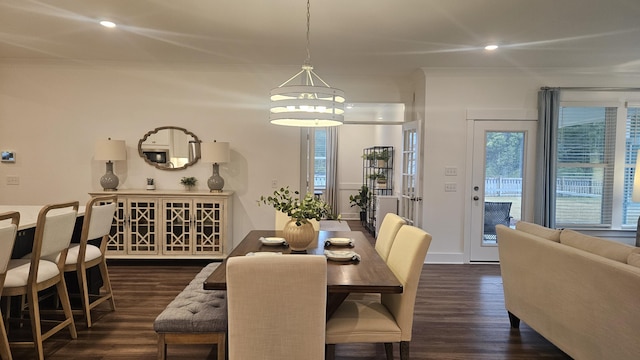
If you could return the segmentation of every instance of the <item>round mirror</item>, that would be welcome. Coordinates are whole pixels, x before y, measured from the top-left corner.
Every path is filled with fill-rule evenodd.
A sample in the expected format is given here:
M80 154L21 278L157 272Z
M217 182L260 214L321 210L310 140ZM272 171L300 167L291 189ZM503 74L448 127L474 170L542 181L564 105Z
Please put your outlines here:
M145 134L138 144L138 151L140 156L149 164L163 170L180 170L196 163L200 157L200 141L197 136L184 128L168 126L159 127Z

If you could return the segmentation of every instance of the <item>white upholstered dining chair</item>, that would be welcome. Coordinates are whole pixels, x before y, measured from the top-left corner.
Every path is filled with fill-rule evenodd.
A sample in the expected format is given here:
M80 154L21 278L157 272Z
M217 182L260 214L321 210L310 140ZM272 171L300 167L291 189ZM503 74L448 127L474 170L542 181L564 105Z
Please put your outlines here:
M3 249L0 253L0 297L2 292L8 264L11 256L19 225L20 213L15 211L0 214L0 249ZM4 323L4 319L2 316L2 312L0 310L0 359L7 360L11 360L12 358L7 335Z
M227 259L226 270L228 313L228 334L229 360L250 360L254 359L269 360L324 360L325 340L327 278L327 261L324 256L312 255L275 255L273 256L253 256L231 257Z
M401 217L393 213L387 213L383 219L378 233L376 238L375 249L382 259L386 262L394 240L397 233L403 225L406 225L406 221Z
M403 286L403 292L399 294L382 294L380 301L356 300L345 300L327 322L326 328L327 359L334 359L335 344L350 343L384 343L388 360L393 359L393 343L400 343L400 359L409 360L409 346L412 335L412 331L415 301L419 280L426 255L432 238L430 234L414 226L404 225L398 231L388 256L387 263L390 268Z
M88 327L92 327L91 310L108 299L112 310L116 309L105 257L106 247L117 204L117 195L112 195L91 198L86 205L80 242L72 244L69 248L64 268L64 272L76 272L78 281L84 316ZM88 289L87 270L96 266L99 267L104 289L103 294L90 295ZM88 240L100 239L99 246L92 245Z
M44 360L43 341L64 328L68 328L73 339L77 339L77 335L64 277L64 264L76 221L79 204L75 201L44 206L39 212L37 220L32 251L27 257L20 259L10 259L3 291L3 296L27 296L27 304L33 337L33 341L25 342L10 342L10 344L17 346L29 345L34 346L37 354L37 359ZM65 319L43 333L42 328L38 292L54 286L64 311Z

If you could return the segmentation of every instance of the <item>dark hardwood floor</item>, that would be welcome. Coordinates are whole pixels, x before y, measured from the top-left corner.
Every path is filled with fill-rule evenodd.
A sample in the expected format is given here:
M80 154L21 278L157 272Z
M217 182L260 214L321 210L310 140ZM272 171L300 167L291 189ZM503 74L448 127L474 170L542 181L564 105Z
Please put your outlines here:
M416 303L411 354L412 359L484 360L489 359L571 359L561 351L522 322L519 330L511 330L504 306L499 265L444 265L426 264L423 269ZM89 360L115 359L120 360L138 360L155 359L157 355L157 339L153 327L154 319L200 270L205 263L135 264L112 262L109 266L118 311L110 312L107 304L101 304L94 312L96 320L90 331L81 319L77 319L78 339L71 340L68 331L62 331L44 342L46 358L52 360L84 359ZM337 345L336 360L385 360L383 346L378 344ZM192 346L169 346L168 359L216 359L215 348L207 345ZM14 359L33 359L36 353L30 348L12 348ZM348 222L353 230L360 230L359 222Z

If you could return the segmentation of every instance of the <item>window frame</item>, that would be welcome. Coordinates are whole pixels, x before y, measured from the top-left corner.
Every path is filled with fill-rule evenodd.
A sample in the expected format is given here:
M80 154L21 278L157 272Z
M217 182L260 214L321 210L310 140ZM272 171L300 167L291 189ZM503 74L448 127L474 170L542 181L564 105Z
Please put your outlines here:
M611 205L607 216L610 220L610 224L603 223L599 224L562 223L557 221L557 211L555 211L556 217L556 226L577 229L588 229L595 230L599 229L614 230L634 230L638 224L632 223L624 224L625 190L625 171L627 167L626 160L626 137L628 108L640 108L640 101L633 101L623 96L617 97L616 101L598 100L597 94L587 93L578 94L574 93L569 96L575 98L571 100L561 100L558 108L569 107L599 107L616 109L614 142L612 154L604 154L605 158L612 155L613 178L609 189L603 187L603 201L610 201ZM591 167L602 167L603 165L596 163L585 163ZM558 162L558 155L555 157L556 169L559 169ZM573 100L580 97L584 95L585 101ZM599 97L606 97L610 99L612 94L608 94ZM630 98L638 98L639 94L633 94ZM635 169L635 164L630 164L629 168ZM609 135L605 132L605 142ZM605 124L606 131L610 128ZM623 95L619 92L614 95ZM554 201L553 207L558 204ZM604 199L607 195L610 199ZM631 183L634 177L631 176Z

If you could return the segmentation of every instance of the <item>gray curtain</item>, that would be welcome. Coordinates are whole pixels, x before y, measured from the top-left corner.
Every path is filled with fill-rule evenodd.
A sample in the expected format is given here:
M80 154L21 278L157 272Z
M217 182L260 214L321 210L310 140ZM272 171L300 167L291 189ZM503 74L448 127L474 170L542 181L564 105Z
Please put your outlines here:
M556 88L545 88L540 89L538 96L538 127L536 157L535 192L535 207L534 222L547 227L555 228L555 207L556 175L557 134L559 111L559 96L560 90Z
M326 144L326 186L325 199L331 208L333 213L337 215L340 209L338 195L339 197L338 180L338 161L337 157L338 153L338 137L339 131L338 127L327 127Z

